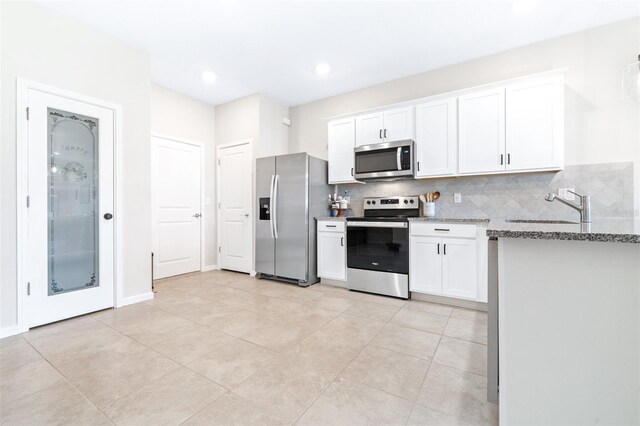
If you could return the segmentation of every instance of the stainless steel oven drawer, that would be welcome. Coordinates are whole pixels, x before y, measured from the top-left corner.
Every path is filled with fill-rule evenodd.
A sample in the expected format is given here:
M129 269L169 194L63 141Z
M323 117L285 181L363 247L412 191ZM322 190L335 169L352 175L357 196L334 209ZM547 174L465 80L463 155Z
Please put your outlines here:
M347 268L347 288L360 291L397 297L405 299L409 299L409 285L408 274L401 274L368 270Z

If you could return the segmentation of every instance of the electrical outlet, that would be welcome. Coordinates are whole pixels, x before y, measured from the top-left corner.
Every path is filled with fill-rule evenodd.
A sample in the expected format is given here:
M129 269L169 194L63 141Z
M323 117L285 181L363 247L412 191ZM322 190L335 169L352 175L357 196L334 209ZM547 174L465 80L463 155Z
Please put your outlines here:
M462 201L462 197L461 193L454 193L454 203L461 203Z
M559 188L558 191L558 196L566 200L570 201L574 201L575 199L575 195L568 191L574 191L575 193L575 188Z

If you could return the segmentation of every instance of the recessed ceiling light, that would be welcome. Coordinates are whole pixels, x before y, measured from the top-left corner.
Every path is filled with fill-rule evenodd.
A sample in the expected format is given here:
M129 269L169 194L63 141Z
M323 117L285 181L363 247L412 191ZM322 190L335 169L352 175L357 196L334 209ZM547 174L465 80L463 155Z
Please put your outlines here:
M217 79L217 78L216 74L210 71L204 71L201 76L205 83L209 84L213 84Z
M330 71L330 67L328 64L324 63L321 63L316 66L316 70L317 74L321 75L325 75L329 73Z
M518 14L522 14L527 13L534 9L536 5L537 1L535 0L513 0L512 9L513 13Z

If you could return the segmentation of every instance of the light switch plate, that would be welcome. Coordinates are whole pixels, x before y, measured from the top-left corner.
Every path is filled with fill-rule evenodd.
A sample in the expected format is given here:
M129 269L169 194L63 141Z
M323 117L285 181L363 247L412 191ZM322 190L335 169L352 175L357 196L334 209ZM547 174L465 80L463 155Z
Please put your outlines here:
M462 197L461 193L454 193L454 203L461 203L462 201Z
M574 201L575 199L575 195L568 191L574 191L575 193L575 188L559 188L558 191L558 196L566 200L570 201Z

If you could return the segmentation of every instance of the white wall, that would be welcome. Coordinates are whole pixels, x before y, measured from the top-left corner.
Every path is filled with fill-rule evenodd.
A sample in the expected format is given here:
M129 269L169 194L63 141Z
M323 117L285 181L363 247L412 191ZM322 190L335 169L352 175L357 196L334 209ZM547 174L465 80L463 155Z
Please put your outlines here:
M260 97L259 120L260 142L259 151L256 155L256 158L277 155L285 154L289 153L289 127L283 123L283 118L289 116L289 108L279 104L261 95Z
M338 115L479 85L510 78L568 66L566 77L566 164L571 165L635 161L636 189L636 211L640 205L640 196L637 192L640 185L640 103L621 103L621 76L623 67L636 60L640 49L640 17L546 41L370 87L352 92L297 106L290 109L292 124L290 138L291 151L305 151L322 158L327 158L327 133L326 118Z
M215 107L211 105L155 84L151 88L151 134L190 141L201 142L204 146L205 168L205 197L210 201L209 205L204 206L205 228L205 266L213 266L217 264L217 258L215 192L216 188L215 181L216 172L215 165Z
M0 143L1 177L0 195L2 208L0 223L0 261L2 273L0 287L1 312L0 327L5 331L16 325L16 261L16 84L16 78L20 77L122 105L123 111L123 179L125 183L121 216L124 226L124 297L131 297L150 292L150 263L151 241L150 210L150 119L149 114L150 84L150 60L147 54L33 3L19 2L2 2L1 40L1 139Z

